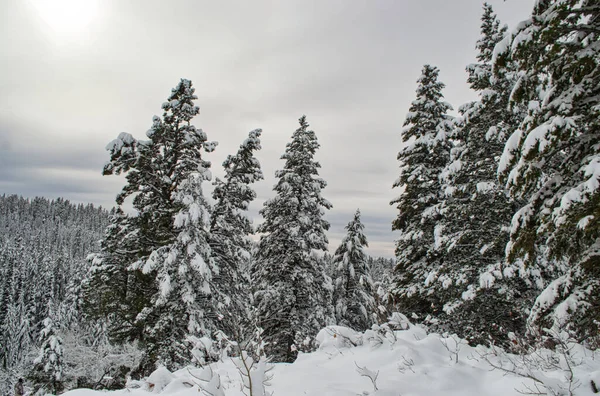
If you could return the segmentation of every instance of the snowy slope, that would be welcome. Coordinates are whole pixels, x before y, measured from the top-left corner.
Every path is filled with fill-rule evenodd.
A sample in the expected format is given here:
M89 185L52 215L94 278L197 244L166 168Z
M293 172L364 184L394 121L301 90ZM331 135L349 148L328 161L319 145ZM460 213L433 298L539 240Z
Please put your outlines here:
M518 395L527 391L527 387L534 389L534 381L493 369L482 356L491 353L490 349L481 347L473 348L457 338L426 333L421 327L409 325L409 329L381 335L382 332L367 331L363 334L357 334L347 328L333 327L322 330L318 337L321 346L318 351L308 354L301 354L294 364L274 364L272 383L266 390L278 396L344 396L365 395L388 396L461 396L478 395L503 396ZM240 375L231 359L227 358L204 369L185 369L171 374L164 368L158 370L145 381L131 381L129 389L112 392L102 392L103 396L123 395L134 396L149 396L156 394L167 396L199 396L199 385L210 391L220 378L223 395L230 396L242 395ZM590 380L600 385L600 357L576 345L573 350L574 372L579 384L572 394L580 396L594 395ZM549 371L533 370L534 375L553 385L555 390L566 384L564 371L554 369ZM373 373L379 372L376 382L378 390L374 391L370 378L359 374L358 366ZM66 396L100 396L99 392L81 389L67 392ZM490 354L489 360L495 364L499 363L499 357ZM504 355L504 364L510 359L520 359L513 355ZM212 372L213 384L208 383ZM540 384L538 389L545 390Z

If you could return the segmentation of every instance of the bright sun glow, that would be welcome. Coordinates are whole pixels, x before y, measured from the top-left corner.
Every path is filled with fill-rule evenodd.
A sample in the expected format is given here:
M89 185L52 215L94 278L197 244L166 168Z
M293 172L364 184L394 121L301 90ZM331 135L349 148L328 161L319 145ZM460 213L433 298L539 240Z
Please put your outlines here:
M83 32L91 24L98 12L98 0L30 0L31 5L38 11L39 15L44 21L55 33L68 35Z

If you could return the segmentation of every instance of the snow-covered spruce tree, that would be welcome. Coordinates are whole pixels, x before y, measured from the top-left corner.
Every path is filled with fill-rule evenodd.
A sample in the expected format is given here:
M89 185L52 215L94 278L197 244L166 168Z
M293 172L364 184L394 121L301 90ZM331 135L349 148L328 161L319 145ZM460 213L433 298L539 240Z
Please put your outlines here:
M363 249L369 245L363 231L364 227L360 219L360 210L357 210L352 221L345 227L347 233L342 240L333 257L333 262L336 267L333 282L334 286L333 299L337 324L362 332L370 328L375 322L375 301L373 293L373 282L371 278L367 255Z
M38 389L42 389L46 392L51 392L56 395L63 390L63 355L62 340L56 333L54 322L49 316L43 323L43 328L40 333L40 337L41 345L39 355L34 361L34 366L28 377L30 378Z
M186 336L212 327L203 316L202 301L209 293L208 281L216 270L210 256L210 248L208 244L207 204L202 196L201 183L210 178L210 163L202 158L202 151L212 151L216 144L207 141L206 134L190 122L200 111L194 104L196 98L191 81L182 79L162 106L164 112L162 118L155 116L146 141L137 140L125 132L107 146L112 158L104 167L104 175L125 173L127 182L116 201L120 207L128 197L132 197L136 215L128 216L121 212L113 216L100 253L94 257L94 265L89 282L104 284L99 290L102 294L91 300L101 303L99 307L89 307L90 311L106 309L110 319L111 336L116 340L138 340L145 353L141 372L149 372L159 360L173 370L190 361L184 355L182 344Z
M500 23L489 4L485 4L481 27L481 36L476 45L478 62L467 67L471 89L479 94L480 100L463 105L460 109L461 117L456 120L457 127L452 134L453 144L450 162L443 173L443 189L446 197L442 221L444 260L434 277L430 277L429 286L441 300L444 312L438 318L442 330L455 333L475 344L486 343L492 339L495 343L508 342L507 332L524 333L526 312L530 308L532 294L525 291L530 288L512 267L505 267L505 247L509 237L507 230L516 207L497 180L497 167L507 138L525 115L522 106L509 107L509 97L515 82L516 69L514 63L508 62L492 75L492 59L494 46L503 39L506 29Z
M451 146L447 135L452 131L452 118L446 112L452 108L448 103L442 101L444 84L438 81L439 68L425 64L416 91L416 98L411 105L402 130L402 139L405 145L396 158L400 161L401 174L392 187L404 189L400 195L390 202L398 207L399 214L392 224L392 229L402 232L396 244L396 259L395 280L393 288L401 312L414 314L422 317L440 309L437 297L428 290L429 279L436 274L442 259L441 242L438 237L442 231L439 227L444 197L441 189L440 176L449 160Z
M265 220L256 230L262 234L251 270L255 304L258 316L258 326L263 329L263 340L267 343L265 351L275 362L294 362L298 351L313 348L312 340L327 321L325 309L328 291L326 287L330 280L325 274L323 263L313 252L326 250L328 242L325 232L329 227L329 223L323 219L324 209L329 209L333 206L320 195L327 182L318 176L319 163L313 159L319 146L315 132L310 129L305 116L301 116L300 127L293 133L291 142L287 144L285 152L280 159L286 160L283 169L276 172L278 181L274 188L276 196L265 203L261 213Z
M215 295L212 301L212 309L218 320L218 327L229 336L240 337L242 331L249 330L249 326L244 325L247 307L250 301L250 286L248 276L248 269L251 255L252 243L248 236L254 232L252 224L246 213L250 204L256 197L256 192L249 186L264 177L258 159L254 156L254 152L261 149L260 142L261 129L252 130L235 155L229 155L223 163L225 173L224 180L217 178L214 183L213 197L215 201L210 222L210 243L213 258L219 270L213 280ZM237 338L238 343L243 341Z
M598 333L598 318L600 314L600 192L600 5L597 0L545 0L536 2L531 18L519 24L516 30L495 48L496 65L502 66L507 59L514 59L519 65L519 79L512 96L513 102L528 107L528 115L508 141L498 171L514 197L526 199L526 203L512 218L511 239L507 247L509 261L521 259L528 263L535 262L541 255L550 265L554 259L564 263L562 272L537 299L529 319L531 324L559 328L567 321L581 340Z
M27 354L30 350L35 349L35 327L32 318L32 314L23 303L22 298L19 302L10 303L7 308L7 314L1 326L3 334L2 343L1 367L4 369L10 369L19 365L19 363L23 362Z

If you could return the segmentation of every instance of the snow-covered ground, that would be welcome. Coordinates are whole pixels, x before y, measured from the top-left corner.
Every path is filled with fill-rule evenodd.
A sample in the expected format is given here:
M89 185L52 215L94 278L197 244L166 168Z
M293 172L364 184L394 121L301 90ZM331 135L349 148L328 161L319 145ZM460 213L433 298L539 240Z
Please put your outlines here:
M435 334L427 334L422 328L405 323L406 330L387 332L383 329L358 334L346 328L332 327L322 330L318 337L320 349L313 353L303 354L292 364L273 364L271 384L266 390L277 396L346 396L365 395L388 396L460 396L479 395L502 396L519 395L536 389L535 381L492 368L490 363L514 369L510 362L522 362L524 358L514 355L493 353L491 349L481 347L473 348L456 337L445 337ZM147 396L159 394L165 396L196 396L203 394L234 396L243 395L241 377L232 359L227 358L206 368L192 368L170 373L164 368L158 370L144 381L131 381L128 389L111 392L99 392L82 389L66 392L66 396L108 396L107 394L135 396ZM537 363L517 367L516 370L539 379L537 390L551 394L569 394L568 366L563 354L548 355L550 351L539 351L535 356L529 355L528 359ZM578 345L572 345L570 362L574 373L574 396L594 396L592 381L600 387L600 357ZM369 375L376 378L375 383L379 390L375 390ZM215 390L219 382L222 391ZM551 386L549 391L543 385Z

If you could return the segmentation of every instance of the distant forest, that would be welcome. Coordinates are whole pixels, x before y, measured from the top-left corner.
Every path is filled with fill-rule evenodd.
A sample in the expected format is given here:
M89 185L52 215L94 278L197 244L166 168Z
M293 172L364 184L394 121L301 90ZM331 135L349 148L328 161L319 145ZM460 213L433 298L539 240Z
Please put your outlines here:
M90 205L75 205L64 199L51 200L37 197L31 200L13 195L1 195L0 200L0 360L3 374L32 364L33 359L27 361L34 347L38 347L43 320L53 313L59 313L65 321L76 322L81 315L76 311L78 291L89 267L85 256L99 248L99 242L108 223L108 211Z

